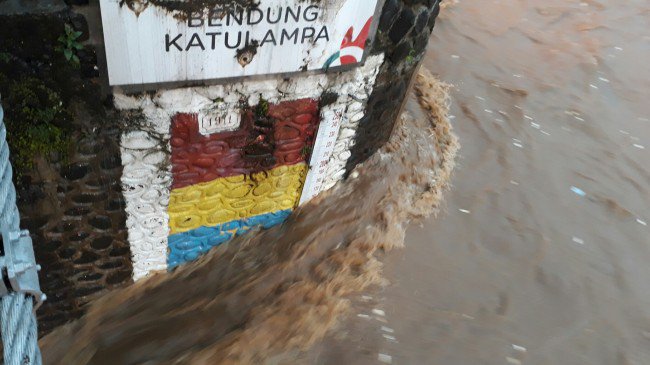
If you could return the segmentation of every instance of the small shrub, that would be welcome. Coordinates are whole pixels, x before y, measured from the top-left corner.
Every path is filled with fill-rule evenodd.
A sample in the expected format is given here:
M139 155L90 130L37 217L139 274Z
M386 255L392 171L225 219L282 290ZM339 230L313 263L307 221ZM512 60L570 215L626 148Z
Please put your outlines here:
M56 47L56 50L63 53L64 57L74 65L79 66L80 62L79 58L76 53L77 51L82 49L83 45L78 41L79 38L82 34L82 32L74 30L69 24L65 24L65 33L58 38L59 46Z

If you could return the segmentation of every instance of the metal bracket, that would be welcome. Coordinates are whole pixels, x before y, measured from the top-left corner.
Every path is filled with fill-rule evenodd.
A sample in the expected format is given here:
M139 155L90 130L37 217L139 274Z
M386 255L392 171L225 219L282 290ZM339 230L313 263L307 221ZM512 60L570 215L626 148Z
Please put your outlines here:
M20 292L33 296L36 301L34 311L38 308L46 298L46 295L41 291L38 276L38 272L41 268L36 262L33 247L32 240L27 230L15 231L2 224L0 227L1 235L0 268L2 276L2 281L0 281L0 297L4 296L12 292Z

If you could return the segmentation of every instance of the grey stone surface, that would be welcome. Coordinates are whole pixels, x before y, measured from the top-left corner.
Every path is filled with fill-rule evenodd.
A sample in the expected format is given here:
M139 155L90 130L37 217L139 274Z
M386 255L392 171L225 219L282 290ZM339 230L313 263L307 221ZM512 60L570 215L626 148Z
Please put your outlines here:
M60 0L2 0L0 3L0 15L14 15L37 14L43 14L54 13L66 9L66 5L64 1Z

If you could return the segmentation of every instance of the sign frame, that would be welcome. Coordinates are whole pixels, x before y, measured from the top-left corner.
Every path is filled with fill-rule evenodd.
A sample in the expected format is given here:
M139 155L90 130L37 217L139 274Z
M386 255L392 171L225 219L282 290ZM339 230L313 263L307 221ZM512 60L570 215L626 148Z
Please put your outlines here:
M123 89L128 92L149 90L167 86L173 87L207 85L229 83L243 78L252 80L268 78L269 76L285 78L298 74L304 75L344 71L363 65L371 50L370 49L376 37L379 24L379 19L385 0L375 0L375 7L370 14L371 18L367 22L366 33L361 55L358 51L353 62L343 62L333 63L329 60L321 67L308 68L306 64L298 69L281 69L255 70L251 72L225 73L218 75L213 72L206 72L202 67L199 75L195 74L177 77L163 76L153 80L150 76L137 79L121 76L116 76L117 69L127 67L140 67L144 64L135 65L123 55L116 56L115 47L115 32L120 32L123 28L115 27L115 22L120 20L115 18L115 7L119 7L118 14L126 17L129 13L138 20L146 14L147 8L143 9L138 13L117 0L100 0L104 37L106 48L106 61L108 72L109 84ZM347 4L358 2L363 3L367 0L324 0L325 4L338 3L339 9ZM347 33L353 32L352 41L358 41L361 35L358 26L348 28ZM184 25L186 31L189 27L185 23L187 19L179 20L172 11L168 16L174 18L178 26ZM284 4L294 3L298 5L311 4L302 0L279 0ZM175 72L184 67L179 64L168 68ZM233 0L212 0L216 5ZM300 48L310 54L314 42L307 48ZM324 52L314 58L320 62L324 57ZM342 33L341 29L336 29L333 33L338 35ZM267 4L278 0L262 0ZM171 46L175 50L179 48L176 43ZM190 48L196 46L196 41L192 37L193 44ZM155 5L148 5L155 9L161 10ZM335 44L340 41L336 39L331 42ZM214 48L214 35L211 42ZM111 11L109 7L113 7L113 13L109 14ZM125 24L133 21L125 20ZM331 26L325 22L323 26ZM333 24L331 28L335 27L339 24ZM269 56L269 62L274 60ZM245 71L247 65L242 65ZM167 39L173 40L173 36ZM340 48L344 47L342 42ZM237 52L242 50L237 48Z

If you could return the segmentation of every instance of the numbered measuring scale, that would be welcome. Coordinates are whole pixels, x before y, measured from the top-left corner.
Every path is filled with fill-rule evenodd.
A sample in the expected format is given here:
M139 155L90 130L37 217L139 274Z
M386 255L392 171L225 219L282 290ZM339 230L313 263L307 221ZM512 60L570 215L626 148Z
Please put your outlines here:
M327 176L329 162L333 154L339 131L344 120L345 116L345 108L335 108L337 109L325 110L322 113L322 117L312 155L310 163L310 169L307 176L299 204L301 205L312 199L326 188L325 183Z

